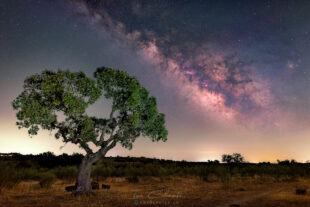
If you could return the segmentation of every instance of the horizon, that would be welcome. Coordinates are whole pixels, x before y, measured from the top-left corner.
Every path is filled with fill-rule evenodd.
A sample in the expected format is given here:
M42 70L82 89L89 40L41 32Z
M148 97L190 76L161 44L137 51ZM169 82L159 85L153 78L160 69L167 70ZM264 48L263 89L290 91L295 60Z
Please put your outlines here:
M128 156L121 156L117 155L113 156L109 155L111 156L106 156L103 158L119 158L117 157L124 158L140 158L151 159L167 161L180 162L200 163L207 163L217 161L220 163L225 164L221 159L207 160L203 161L185 160L179 160L163 158L152 157L138 156L132 156L126 155ZM302 162L297 161L299 160L291 159L286 159L280 160L278 159L274 162L270 161L250 162L245 159L241 164L257 164L266 163L275 164L279 164L279 162L287 161L296 163L301 164L310 164L310 160L309 160ZM28 155L37 156L46 153L51 153L55 156L60 156L65 154L69 156L71 156L75 154L80 155L84 155L83 153L73 152L70 154L64 152L60 154L55 154L54 152L50 151L45 151L47 152L43 152L35 154L25 154L17 152L13 152L7 153L0 152L0 156L4 155L2 154L8 154L6 155L13 154L18 154L24 156L30 156Z
M167 142L155 142L140 136L129 151L118 145L106 155L108 156L155 157L159 159L182 160L197 162L219 159L222 154L241 153L250 163L273 162L290 158L304 163L310 160L310 114L308 110L310 106L310 74L309 68L310 62L310 14L310 1L288 1L284 4L279 1L188 1L184 0L163 2L154 0L147 3L139 0L129 1L125 4L118 0L101 2L84 0L53 1L37 0L0 1L0 100L0 151L6 153L14 151L23 154L37 154L50 151L56 154L83 153L78 146L64 143L54 138L53 133L41 130L37 136L29 137L26 129L19 130L15 123L17 119L11 103L22 91L23 81L29 76L47 70L68 69L72 71L83 71L87 76L92 78L96 68L103 66L121 69L136 77L156 98L159 112L166 114L166 126L169 132ZM105 99L100 99L87 110L88 114L103 118L109 114L111 103Z

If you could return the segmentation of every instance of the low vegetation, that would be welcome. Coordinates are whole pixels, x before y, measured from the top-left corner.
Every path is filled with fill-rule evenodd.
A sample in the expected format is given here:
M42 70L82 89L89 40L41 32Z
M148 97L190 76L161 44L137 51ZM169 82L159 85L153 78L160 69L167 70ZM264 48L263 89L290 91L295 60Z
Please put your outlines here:
M40 176L40 178L39 183L42 189L43 188L49 188L55 183L57 179L55 175L56 174L54 174L51 172L46 172L44 173Z
M259 164L237 162L219 163L219 161L197 162L191 162L153 159L141 157L139 158L127 157L107 157L92 166L92 180L103 181L109 177L125 177L128 182L133 183L139 182L139 177L146 177L150 176L154 177L175 176L184 177L195 176L206 182L221 182L227 186L231 180L246 177L251 177L263 180L269 178L279 181L294 181L300 178L308 178L310 175L310 164L306 163L299 163L295 161L279 161L275 164L269 163L257 163ZM73 183L77 175L78 165L83 156L78 154L69 155L65 154L56 156L52 153L48 152L43 154L35 155L5 154L1 154L0 161L0 187L11 188L22 181L39 181L41 188L48 188L58 179L64 182Z

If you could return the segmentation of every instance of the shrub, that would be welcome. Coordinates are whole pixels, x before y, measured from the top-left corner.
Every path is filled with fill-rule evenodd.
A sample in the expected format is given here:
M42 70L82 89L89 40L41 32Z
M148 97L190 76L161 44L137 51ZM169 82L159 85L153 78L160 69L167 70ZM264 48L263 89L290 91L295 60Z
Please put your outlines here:
M91 176L93 177L91 178L96 178L96 180L100 180L98 179L104 180L108 177L111 176L112 172L112 169L110 167L102 166L104 165L100 165L96 164L98 165L93 166Z
M19 171L21 175L21 179L24 180L39 180L40 176L38 170L34 168L23 168L19 170L17 171Z
M217 168L216 169L216 174L217 176L221 181L225 187L227 187L231 179L231 176L230 169L226 167L219 167Z
M124 168L119 167L116 167L112 168L112 170L111 175L117 177L121 177L125 176Z
M22 177L21 173L17 173L19 172L14 168L15 167L8 164L10 163L1 162L0 165L0 188L4 187L5 188L11 188L18 184L22 179Z
M55 183L57 179L55 175L56 174L54 174L50 172L45 172L47 173L42 174L40 178L39 183L42 189L43 188L49 188Z
M125 169L125 175L130 177L131 176L137 176L135 177L140 176L144 176L145 174L143 172L143 168L129 167Z
M206 167L201 167L198 172L198 176L204 181L207 182L209 181L208 178L210 174L210 170Z
M168 175L168 172L166 168L162 167L160 167L159 170L159 176L164 176Z
M78 170L77 167L73 166L68 166L66 167L58 167L52 171L54 172L54 173L58 179L72 181L76 178Z

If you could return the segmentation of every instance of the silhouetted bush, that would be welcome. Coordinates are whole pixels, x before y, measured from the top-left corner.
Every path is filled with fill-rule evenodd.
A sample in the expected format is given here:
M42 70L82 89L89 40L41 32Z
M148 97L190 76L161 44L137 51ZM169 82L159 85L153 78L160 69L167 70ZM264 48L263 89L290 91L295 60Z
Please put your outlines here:
M231 154L223 154L222 157L222 162L229 163L243 163L244 161L244 157L239 153L232 153L234 154L229 155Z

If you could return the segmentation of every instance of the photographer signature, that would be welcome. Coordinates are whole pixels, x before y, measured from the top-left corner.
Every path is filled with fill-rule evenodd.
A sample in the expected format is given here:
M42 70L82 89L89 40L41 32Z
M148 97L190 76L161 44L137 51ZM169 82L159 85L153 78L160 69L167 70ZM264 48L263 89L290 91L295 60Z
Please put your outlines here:
M134 192L134 194L132 198L130 199L139 199L146 198L150 199L163 198L181 198L181 193L177 192L178 193L170 193L169 190L165 189L161 189L157 190L154 190L147 193Z

